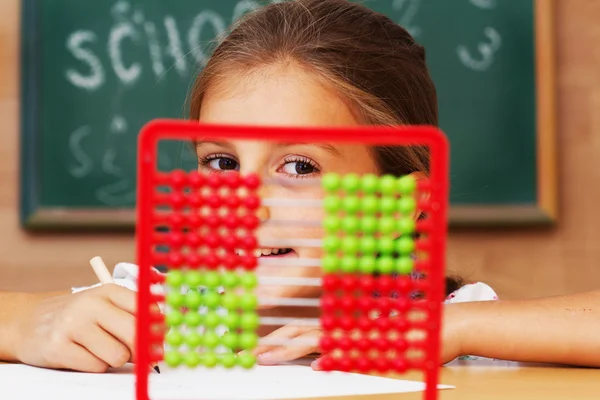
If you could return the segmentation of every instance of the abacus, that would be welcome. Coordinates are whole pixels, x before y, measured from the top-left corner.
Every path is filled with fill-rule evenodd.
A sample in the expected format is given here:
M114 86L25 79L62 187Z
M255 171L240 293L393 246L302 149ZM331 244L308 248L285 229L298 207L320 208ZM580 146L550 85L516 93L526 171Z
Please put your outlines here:
M282 326L299 318L261 317L256 307L266 301L277 305L315 307L321 312L320 318L306 318L302 322L320 327L322 335L317 344L322 354L321 367L325 370L385 374L419 370L425 374L424 399L437 399L441 312L443 298L448 196L448 144L442 132L432 127L289 128L210 125L186 121L156 120L145 126L139 138L138 161L138 189L136 247L139 275L137 332L136 399L149 399L148 386L150 366L160 361L170 368L252 368L257 364L251 350L264 343L286 345L258 337L257 328L266 325ZM315 198L286 199L261 197L261 187L279 184L272 179L264 179L258 174L186 172L182 170L163 172L157 171L158 143L163 140L198 141L255 140L284 143L362 144L369 146L426 146L430 152L430 170L427 178L418 180L411 176L339 174L327 173L319 179L297 185L318 185L321 195ZM322 212L322 220L295 222L319 226L323 232L322 238L271 239L269 243L259 243L256 232L265 224L293 225L295 221L260 220L258 210L264 207L284 207L289 205L319 208ZM255 294L257 285L315 285L321 289L321 298L262 299ZM258 266L274 264L282 267L321 268L321 278L269 278L256 276ZM254 252L261 246L278 248L299 246L321 248L323 256L316 258L278 258L260 257ZM165 294L153 292L152 285L163 285ZM167 269L166 273L156 272L158 267Z

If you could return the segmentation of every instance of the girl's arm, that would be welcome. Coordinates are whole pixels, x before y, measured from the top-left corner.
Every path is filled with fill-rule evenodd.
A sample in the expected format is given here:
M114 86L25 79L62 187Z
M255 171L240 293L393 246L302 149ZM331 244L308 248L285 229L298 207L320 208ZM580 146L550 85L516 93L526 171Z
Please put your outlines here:
M493 301L449 304L444 307L445 316L444 322L459 329L451 329L453 338L459 342L458 349L461 355L472 355L513 361L554 363L596 367L600 366L600 290L590 292L537 299L506 301Z

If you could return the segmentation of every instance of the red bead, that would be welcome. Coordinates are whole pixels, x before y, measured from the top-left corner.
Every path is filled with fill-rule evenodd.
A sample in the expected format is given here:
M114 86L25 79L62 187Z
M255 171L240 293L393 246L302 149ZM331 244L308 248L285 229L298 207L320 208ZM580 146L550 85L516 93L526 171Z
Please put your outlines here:
M356 308L356 302L354 298L348 295L346 295L341 297L340 302L340 307L345 313L349 313L353 312Z
M227 250L230 251L234 251L237 247L238 241L236 236L229 234L227 234L221 238L222 242L222 247Z
M184 241L184 237L182 233L175 231L176 232L171 232L167 234L168 240L169 245L174 248L178 249L182 246Z
M190 206L196 208L201 206L203 200L201 196L197 194L191 194L187 196L187 199Z
M241 263L246 270L252 270L256 268L257 267L258 261L256 257L250 254L246 255L241 258Z
M203 262L208 268L213 269L217 267L219 265L220 261L219 257L212 253L208 253L210 254L206 254L203 258Z
M189 214L187 218L188 224L190 228L196 228L200 227L203 223L203 219L200 215L193 213L195 214Z
M381 337L374 338L372 344L373 342L373 347L378 350L383 352L386 351L390 349L390 344L388 340L384 337L379 336Z
M322 356L320 359L319 363L321 370L326 371L332 371L335 365L335 360L330 356Z
M362 312L366 314L367 313L371 311L372 311L374 304L374 299L370 297L364 295L360 297L359 297L357 301L357 308Z
M234 172L231 172L224 174L223 179L225 185L230 188L235 189L239 188L242 182L242 180L239 174L239 173Z
M258 196L254 195L247 195L243 200L243 202L244 206L250 210L256 210L260 205L260 199Z
M204 200L207 205L213 209L217 209L219 208L223 205L223 201L221 197L219 195L215 194L211 194L211 195L206 196Z
M245 177L244 182L244 186L251 190L255 190L259 187L261 182L259 176L254 174Z
M385 373L389 371L390 367L390 363L388 359L384 356L380 356L373 360L374 368L377 372L381 373Z
M337 322L333 316L329 315L322 315L321 318L321 324L322 328L326 331L330 331L336 328L337 326Z
M409 310L410 306L410 302L407 298L403 297L401 297L397 299L395 303L395 308L400 312L405 312Z
M188 174L188 180L191 187L197 189L201 187L204 183L205 180L203 175L202 175L196 171L193 171Z
M252 250L256 249L258 245L256 237L253 235L246 235L239 238L240 247L243 249L248 250Z
M208 232L204 237L204 242L209 248L214 249L220 247L221 243L221 236L216 233Z
M239 197L236 195L230 195L224 198L224 205L230 209L236 209L240 206L241 202Z
M175 170L170 173L169 178L169 184L173 187L177 189L181 188L182 187L186 184L187 178L186 174L184 171L180 170Z
M212 214L205 217L205 224L210 228L215 229L221 226L221 219L218 215Z
M179 253L175 252L171 252L168 257L168 261L169 267L176 268L180 267L183 264L184 260L183 256Z
M201 237L197 233L191 232L186 235L186 241L188 246L195 249L201 245L202 241Z
M351 350L354 346L354 342L350 337L346 336L344 336L338 340L338 347L342 350L347 351Z
M377 288L380 293L382 296L387 295L391 292L394 286L394 277L387 275L382 275L377 278Z
M237 267L240 263L239 257L237 255L233 254L226 254L223 258L222 262L225 268L229 269L230 270L236 269Z
M169 226L174 229L179 229L181 228L183 224L185 219L184 218L181 214L177 213L170 213L167 219Z
M406 331L408 328L408 323L405 319L401 317L396 317L398 318L394 318L393 321L394 328L402 332Z
M405 340L401 338L398 338L393 341L393 345L394 349L400 352L405 352L408 346L406 340Z
M376 306L376 307L382 315L387 316L388 316L392 308L392 302L393 300L387 297L383 297L376 300L377 305Z
M375 318L374 324L376 329L381 332L388 332L392 327L392 323L391 323L389 318L385 317L381 317L376 319Z
M197 268L200 264L202 260L200 256L196 253L191 253L187 255L187 264L188 264L190 268Z
M373 326L374 322L367 316L360 316L357 322L357 326L361 331L366 332L371 330Z
M360 357L356 359L356 369L361 373L365 374L370 372L372 367L371 368L372 363L371 362L368 358L364 357Z
M321 337L319 345L320 349L323 353L326 353L332 351L335 347L336 342L332 337L328 335L325 335Z
M354 364L353 359L348 356L348 355L344 354L338 361L338 370L344 372L349 372L353 370Z
M323 276L322 281L322 286L325 291L327 291L331 292L336 290L339 286L339 281L336 275L328 274L327 274Z
M185 197L180 193L173 193L169 195L169 199L168 201L171 206L175 209L180 209L185 203Z
M341 286L344 291L348 293L352 292L358 288L359 283L357 277L348 274L341 277Z
M358 350L362 352L366 352L370 350L371 350L371 344L369 339L365 337L361 337L360 339L355 340L354 347Z
M363 295L367 296L371 296L373 291L374 291L375 285L375 280L373 276L367 275L368 276L363 276L360 278L360 282L359 282L361 290L363 291Z
M232 213L230 213L223 217L223 222L224 226L231 230L239 228L240 223L239 220L240 220L238 216Z
M336 297L332 294L326 294L322 296L321 301L321 307L323 311L328 312L330 313L335 311L336 310L338 306L338 302Z
M212 173L208 175L207 176L206 183L210 188L217 189L221 187L222 185L222 180L223 182L222 175L219 173Z
M257 228L259 226L260 222L259 218L254 215L246 214L248 215L243 216L242 219L241 223L245 228L249 230L253 230Z
M396 287L400 292L404 293L408 292L411 287L411 277L407 276L399 276L397 277L396 278Z
M407 365L406 361L402 358L397 356L392 360L391 365L392 363L391 367L395 373L405 373L407 369Z
M343 330L348 331L352 330L356 325L355 319L353 317L349 316L342 316L340 319L339 324L340 326Z

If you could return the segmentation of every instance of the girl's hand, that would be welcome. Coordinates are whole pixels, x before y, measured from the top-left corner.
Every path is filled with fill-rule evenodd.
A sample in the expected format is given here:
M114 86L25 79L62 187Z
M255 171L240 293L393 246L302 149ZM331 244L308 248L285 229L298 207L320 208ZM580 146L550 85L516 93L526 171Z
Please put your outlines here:
M20 362L41 367L74 370L88 372L104 372L110 367L119 367L135 359L134 348L136 296L134 291L112 284L108 284L78 293L43 299L33 306L30 314L23 317L18 327L19 337L15 351L16 357Z

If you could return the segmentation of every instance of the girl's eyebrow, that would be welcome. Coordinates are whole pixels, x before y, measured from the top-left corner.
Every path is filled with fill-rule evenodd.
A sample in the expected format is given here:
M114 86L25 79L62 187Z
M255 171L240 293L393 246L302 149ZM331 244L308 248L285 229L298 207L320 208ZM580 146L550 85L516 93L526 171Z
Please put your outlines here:
M202 146L203 145L207 145L211 144L213 145L220 146L228 148L232 148L233 147L230 143L226 142L214 141L209 141L197 140L195 143L195 147L197 148Z
M329 144L321 143L277 143L276 142L275 147L279 148L298 145L311 146L317 147L335 156L341 157L341 154L338 149L337 149L333 146Z

